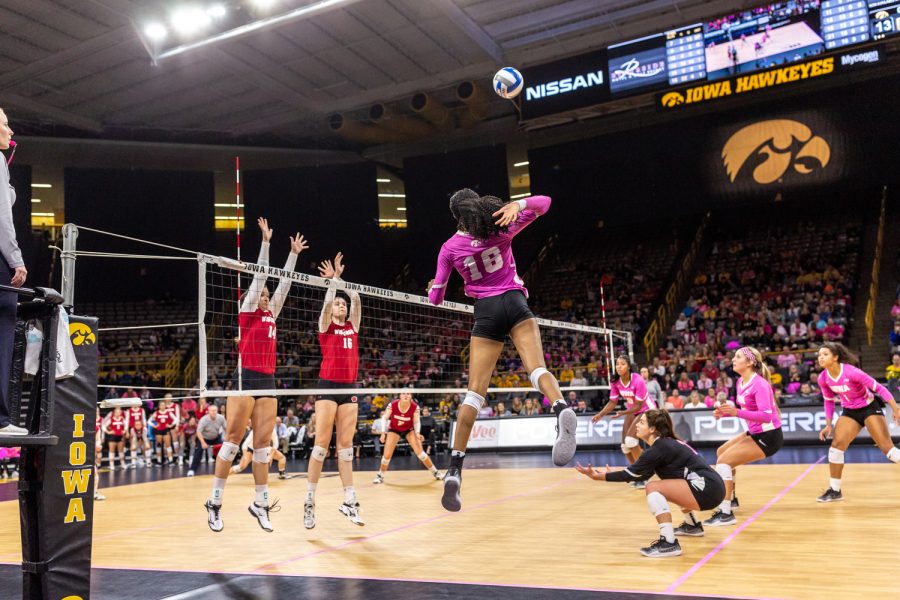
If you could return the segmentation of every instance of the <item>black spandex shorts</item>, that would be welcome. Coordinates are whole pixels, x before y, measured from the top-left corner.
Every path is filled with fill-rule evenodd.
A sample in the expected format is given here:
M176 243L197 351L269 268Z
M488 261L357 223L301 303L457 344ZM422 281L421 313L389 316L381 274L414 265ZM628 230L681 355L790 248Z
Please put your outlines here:
M842 410L841 417L845 416L850 418L857 422L861 427L865 427L865 422L868 417L875 415L882 416L885 416L878 404L879 403L874 401L864 407L857 409L851 409L845 408Z
M505 342L512 328L519 323L534 316L529 307L525 295L519 290L510 290L500 295L477 299L474 305L474 325L471 332L472 336L487 338L500 342Z
M784 440L782 428L778 428L770 431L754 434L747 433L756 443L764 453L766 457L772 456L782 448Z
M414 433L414 429L410 429L405 431L401 431L391 428L388 431L388 433L393 433L398 435L401 439L405 439L408 434L413 433Z
M162 436L169 435L171 429L167 428L162 428L160 429L154 429L155 436Z
M701 479L688 480L688 484L701 510L710 510L719 506L725 497L725 487L724 482L719 474L712 469L703 469L695 472Z
M108 434L106 440L107 442L112 443L118 443L122 441L123 440L123 436L119 435Z
M265 374L260 372L242 368L240 372L240 387L237 369L234 373L233 380L235 390L247 391L247 395L256 399L261 398L266 396L253 395L254 390L275 390L275 381L274 374Z
M344 392L339 395L335 394L318 395L318 400L324 400L336 402L338 406L346 404L356 404L358 400L357 395L351 395ZM320 378L318 387L322 389L340 389L355 388L357 383L345 383L335 382Z

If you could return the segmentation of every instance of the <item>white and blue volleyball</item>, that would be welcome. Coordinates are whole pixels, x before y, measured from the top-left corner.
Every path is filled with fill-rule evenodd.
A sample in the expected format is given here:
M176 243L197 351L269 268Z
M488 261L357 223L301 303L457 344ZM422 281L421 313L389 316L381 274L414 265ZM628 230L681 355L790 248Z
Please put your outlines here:
M523 78L521 74L517 69L510 67L504 67L495 74L493 80L493 87L495 92L501 97L507 99L515 98L522 90L524 86Z

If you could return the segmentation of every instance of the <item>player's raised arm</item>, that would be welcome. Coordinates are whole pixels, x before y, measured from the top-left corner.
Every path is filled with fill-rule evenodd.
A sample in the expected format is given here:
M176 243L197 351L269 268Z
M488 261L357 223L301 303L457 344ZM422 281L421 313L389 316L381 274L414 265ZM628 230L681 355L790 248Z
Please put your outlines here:
M302 251L310 247L302 235L297 232L296 236L291 236L291 249L286 261L284 268L285 271L292 271L295 269L297 258ZM280 278L279 283L274 293L272 300L272 304L270 308L274 318L278 317L291 286L291 280L287 278Z
M241 312L253 312L256 308L259 302L261 292L265 284L267 277L264 273L258 273L253 276L251 284L244 296L241 306ZM257 264L264 266L268 266L269 262L269 248L270 242L273 232L268 226L267 219L260 217L257 222L262 233L262 240L259 254Z
M446 291L446 287L453 270L453 265L449 253L445 245L442 246L438 257L436 273L435 277L430 281L427 289L429 301L435 305L439 305L443 302Z

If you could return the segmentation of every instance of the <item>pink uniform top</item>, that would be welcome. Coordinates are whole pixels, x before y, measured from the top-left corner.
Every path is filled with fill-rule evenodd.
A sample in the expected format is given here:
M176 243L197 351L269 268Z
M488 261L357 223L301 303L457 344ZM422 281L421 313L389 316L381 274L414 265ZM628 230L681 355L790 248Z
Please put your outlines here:
M742 376L737 382L737 401L738 407L737 416L747 421L750 434L756 434L781 428L781 421L774 400L774 394L771 384L762 377L754 373L749 382L744 384Z
M836 399L840 399L841 406L846 409L855 409L864 408L874 401L874 393L889 403L893 398L888 389L862 370L850 364L842 364L840 374L836 379L831 377L825 369L818 375L818 383L824 397L826 417L830 423L833 418Z
M517 273L511 246L512 239L539 216L548 212L552 198L545 196L533 196L526 199L524 210L520 211L515 222L509 225L506 232L495 234L484 240L475 240L470 234L458 232L441 246L434 283L429 293L429 301L437 306L443 302L448 280L454 268L464 280L466 296L477 299L499 295L511 290L521 290L527 297L528 293L523 281Z
M627 386L622 383L621 379L612 382L610 388L610 401L617 401L621 397L625 399L626 407L629 409L634 405L635 401L641 402L642 406L635 414L641 414L651 409L655 409L656 405L653 399L649 396L645 380L641 375L632 373L630 380Z

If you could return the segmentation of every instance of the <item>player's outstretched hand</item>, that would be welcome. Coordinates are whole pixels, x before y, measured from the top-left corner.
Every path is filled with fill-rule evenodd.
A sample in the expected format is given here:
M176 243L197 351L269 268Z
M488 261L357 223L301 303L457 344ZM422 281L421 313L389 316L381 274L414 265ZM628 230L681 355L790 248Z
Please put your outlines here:
M343 263L343 254L340 252L338 252L334 260L334 265L335 277L340 278L345 269L345 265Z
M291 244L291 253L299 255L302 251L309 248L308 242L304 238L298 231L296 236L290 236Z
M605 476L608 471L608 468L593 468L591 464L583 466L579 463L576 463L575 469L580 473L594 480L599 480L597 481L605 480Z
M492 216L497 218L495 224L501 227L505 227L514 222L520 210L519 204L515 202L511 202L506 204L500 209L494 212Z
M258 224L263 236L263 242L270 242L271 238L272 238L273 230L269 228L267 220L261 216L258 220Z
M335 272L333 264L330 260L325 260L320 263L318 269L321 277L328 279L335 276Z

